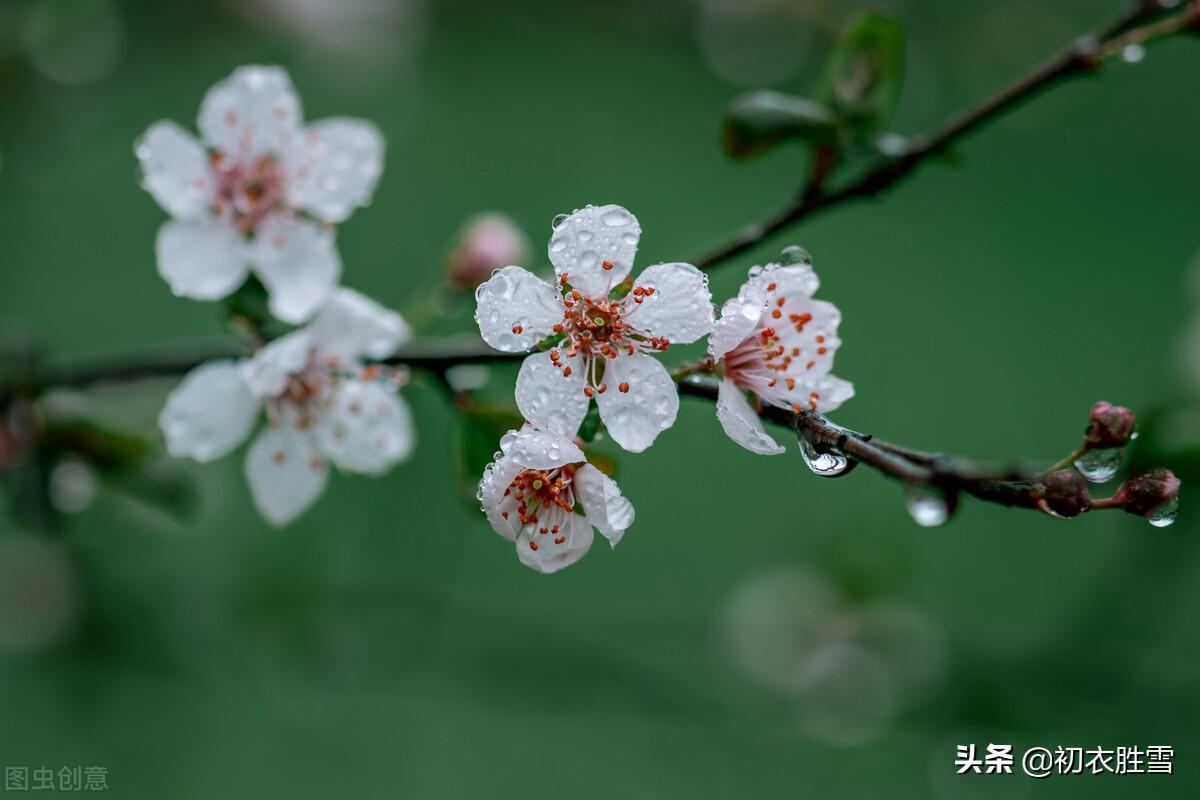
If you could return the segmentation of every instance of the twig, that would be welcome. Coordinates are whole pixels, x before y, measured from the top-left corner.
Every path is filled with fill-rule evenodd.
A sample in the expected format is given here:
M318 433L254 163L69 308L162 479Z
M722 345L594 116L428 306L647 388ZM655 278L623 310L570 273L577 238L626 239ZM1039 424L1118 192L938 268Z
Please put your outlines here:
M927 159L945 151L953 144L994 119L1010 111L1063 80L1092 73L1104 59L1130 43L1138 43L1180 31L1193 24L1199 14L1195 2L1160 23L1147 26L1145 30L1130 30L1168 11L1168 0L1139 0L1111 22L1091 34L1079 38L1050 59L976 106L952 118L930 134L911 138L904 150L843 187L826 191L821 180L810 177L791 202L764 220L743 227L729 238L692 262L701 269L708 269L753 247L784 228L826 209L859 199L873 198L910 174Z

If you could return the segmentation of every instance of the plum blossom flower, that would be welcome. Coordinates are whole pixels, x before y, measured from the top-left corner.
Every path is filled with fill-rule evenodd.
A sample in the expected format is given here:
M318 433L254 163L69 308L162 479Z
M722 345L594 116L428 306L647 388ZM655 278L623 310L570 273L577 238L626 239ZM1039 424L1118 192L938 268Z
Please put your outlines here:
M634 519L634 509L611 478L587 462L586 456L572 437L526 425L519 430L511 430L502 437L496 459L485 468L477 496L490 523L497 533L515 544L518 558L523 564L543 573L555 572L577 562L592 546L595 527L614 548Z
M378 129L366 120L330 118L302 127L301 105L287 73L280 67L242 66L206 93L198 118L200 142L173 121L156 121L134 147L142 170L142 185L172 217L159 230L156 245L158 270L176 295L204 301L224 298L242 284L250 270L267 286L271 313L287 323L302 323L330 298L342 271L331 225L345 220L355 208L368 204L382 169L384 144Z
M717 403L717 416L726 433L736 442L752 452L770 455L785 451L765 431L760 419L744 393L750 391L758 401L793 410L833 411L854 394L853 384L830 374L834 356L841 342L836 333L842 316L833 304L811 298L820 282L808 263L754 267L736 297L726 302L709 341L709 353L723 372Z
M379 475L409 456L416 442L411 413L379 367L363 360L385 358L410 336L408 326L400 315L349 289L340 289L309 325L268 343L251 358L212 360L190 371L168 398L158 420L171 455L206 462L223 457L248 438L264 410L268 423L247 449L244 469L256 507L270 523L281 526L295 519L317 499L327 485L330 462L346 472Z
M506 266L477 288L476 320L486 343L504 352L526 352L546 337L561 333L561 340L555 348L529 355L523 363L516 382L516 403L527 420L540 429L573 437L586 414L591 398L596 400L601 418L615 441L628 451L641 452L675 421L679 403L676 387L666 368L648 352L665 350L673 343L692 343L711 331L713 312L706 274L684 262L659 264L645 268L624 297L613 291L629 277L641 230L635 216L618 205L589 206L557 221L549 245L549 255L558 279L556 287L518 266Z

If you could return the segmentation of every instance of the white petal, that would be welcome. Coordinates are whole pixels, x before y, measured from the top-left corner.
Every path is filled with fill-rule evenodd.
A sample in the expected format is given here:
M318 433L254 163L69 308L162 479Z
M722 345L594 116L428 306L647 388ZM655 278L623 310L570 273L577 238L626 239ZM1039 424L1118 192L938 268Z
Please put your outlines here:
M591 547L594 536L591 524L580 515L559 510L541 521L541 526L560 525L559 534L540 534L540 526L524 526L516 540L516 551L522 563L544 574L556 572L577 562ZM555 538L563 538L562 543L555 543ZM530 547L531 543L536 544L536 548Z
M347 364L359 358L381 359L392 355L399 345L411 338L411 330L401 315L352 289L340 288L307 327L315 344L324 355L335 357Z
M227 296L242 284L247 274L247 259L243 237L230 226L214 219L195 220L170 220L159 228L156 244L158 270L175 295L198 300L215 300Z
M632 295L626 301L630 324L637 329L653 336L668 338L672 343L691 343L712 331L714 322L711 295L706 274L690 264L671 263L651 266L640 274L633 287L653 288L653 293L643 298L641 304L635 304Z
M355 208L368 205L383 167L384 140L377 127L366 120L333 117L313 124L304 129L300 144L291 150L287 171L290 177L287 193L290 204L305 209L320 219L330 222L340 222L347 218Z
M572 436L538 429L526 423L520 431L510 431L501 438L500 444L503 454L524 469L548 470L568 464L586 462L586 457Z
M410 455L415 445L416 437L410 410L402 399L376 382L343 379L337 386L329 400L331 404L322 414L315 431L320 450L342 470L375 475L381 474Z
M189 457L204 463L224 456L247 438L257 418L262 404L251 392L241 375L237 362L229 360L207 362L190 371L168 397L158 419L165 438L168 452L175 457Z
M486 466L477 493L477 498L485 512L495 508L503 501L505 494L519 473L525 468L513 459L501 454L496 460Z
M793 367L788 371L798 379L808 383L829 372L832 367L835 354L841 343L836 334L842 317L840 312L832 303L812 299L802 295L794 295L783 298L785 304L780 307L772 303L770 315L763 319L772 323L779 336L779 342L793 359ZM797 323L791 321L792 315L812 315L805 322ZM780 315L777 320L772 317L777 311Z
M253 267L269 291L269 307L272 314L282 321L295 324L305 321L330 299L341 275L342 265L334 244L332 232L310 221L273 215L261 224L255 238L253 254Z
M607 362L603 382L608 386L605 392L596 394L600 416L615 442L630 452L642 452L651 445L659 433L673 425L678 411L679 401L676 387L666 368L654 358L640 351L632 356L622 356ZM628 392L620 392L620 385L628 383Z
M607 296L611 287L622 281L630 273L640 237L640 226L636 218L620 205L588 206L574 212L555 226L549 245L549 257L559 277L566 273L572 287L591 297L602 298ZM605 262L611 265L611 269L604 269Z
M821 377L816 383L813 389L818 392L819 396L817 400L817 411L824 413L835 410L844 402L854 396L855 392L853 383L828 374Z
M573 437L586 415L590 401L584 393L586 382L584 359L580 356L569 358L564 351L558 351L561 370L552 363L552 351L529 354L523 362L516 381L515 400L524 418L537 428ZM572 372L568 377L563 376L568 368Z
M501 536L509 541L514 541L519 533L522 526L518 512L519 502L510 494L504 497L494 506L484 508L485 514L494 531Z
M764 302L755 301L744 302L738 299L731 299L723 305L720 318L716 322L708 341L710 355L715 359L720 359L740 344L754 332L765 310Z
M322 493L327 483L329 471L327 463L320 458L307 434L288 424L265 428L254 441L246 453L245 472L256 507L267 521L277 526L286 525L306 510Z
M797 295L812 296L819 287L819 279L810 265L800 264L783 266L769 263L757 276L763 296L784 296Z
M611 546L615 547L625 532L632 524L635 516L633 507L629 500L623 497L618 486L614 480L592 465L586 463L576 471L573 485L576 497L582 506L588 520L608 539Z
M259 397L276 397L283 392L289 376L301 371L308 364L312 350L312 339L306 330L298 330L269 342L252 357L241 364L242 377L252 393Z
M135 145L135 151L141 167L141 184L170 215L179 218L193 218L207 213L215 195L215 183L207 152L198 141L174 122L161 121L152 125Z
M287 72L280 67L244 66L235 70L229 77L210 88L203 100L198 120L199 131L207 144L226 155L237 158L284 154L289 148L299 142L302 111Z
M476 288L477 307L475 317L483 339L493 348L506 352L521 352L530 350L536 343L551 333L554 326L562 321L564 312L560 293L556 288L521 267L507 266L495 272L491 278Z
M782 454L786 450L766 433L760 417L755 412L741 389L731 379L725 379L720 384L716 409L718 419L726 434L734 441L751 452L766 455Z

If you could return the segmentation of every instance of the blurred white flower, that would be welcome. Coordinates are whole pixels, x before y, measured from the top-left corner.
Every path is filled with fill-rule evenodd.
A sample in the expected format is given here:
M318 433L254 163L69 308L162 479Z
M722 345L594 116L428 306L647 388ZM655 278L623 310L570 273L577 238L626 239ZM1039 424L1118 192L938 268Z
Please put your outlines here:
M504 352L525 352L550 335L563 334L559 347L527 356L516 380L516 403L527 420L542 429L573 436L587 413L590 399L595 397L601 418L615 441L627 451L641 452L651 445L659 433L674 424L679 404L676 386L665 367L645 351L665 351L671 343L692 343L711 331L714 318L706 275L689 263L656 264L643 271L626 296L617 296L611 291L628 277L641 233L635 216L618 205L589 206L557 221L548 248L562 290L518 266L505 267L477 289L476 319L485 342Z
M537 429L527 423L520 431L510 430L500 441L501 450L485 469L477 495L494 531L516 544L516 552L522 563L542 573L556 572L578 561L591 548L594 527L615 547L634 519L634 509L611 478L587 462L586 456L571 437Z
M766 433L761 421L743 392L750 391L762 402L798 411L802 409L824 412L834 410L854 394L853 384L829 374L840 340L836 334L842 315L832 303L811 299L820 282L808 263L785 265L771 264L763 268L752 268L737 297L726 302L709 341L709 352L724 371L717 406L717 417L728 436L747 449L760 454L779 454L785 450Z
M212 361L193 369L170 395L158 419L171 455L206 462L225 456L249 436L265 407L268 423L246 452L245 473L257 508L270 523L283 526L297 517L318 498L328 481L328 460L344 471L379 475L409 456L416 442L410 409L376 367L363 360L385 358L410 336L408 326L400 316L352 290L341 288L308 326L272 341L250 359Z
M449 285L462 289L472 289L487 280L496 269L526 260L529 254L529 243L524 234L507 215L496 213L486 213L475 216L468 221L448 259L446 274Z
M368 204L383 166L384 141L376 126L364 120L334 117L302 127L301 106L286 72L279 67L243 66L208 91L197 121L203 144L174 122L160 121L151 126L135 146L142 171L142 185L173 218L161 227L156 244L158 269L175 294L201 300L220 299L234 291L252 270L268 289L271 313L285 322L298 323L307 319L332 296L343 268L335 247L332 224L345 220L355 208Z

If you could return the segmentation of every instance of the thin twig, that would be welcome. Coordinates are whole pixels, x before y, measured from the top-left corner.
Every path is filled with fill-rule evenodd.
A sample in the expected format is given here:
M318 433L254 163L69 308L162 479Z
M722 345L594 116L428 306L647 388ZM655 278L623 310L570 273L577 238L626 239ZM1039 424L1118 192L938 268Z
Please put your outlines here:
M1139 0L1113 20L1093 33L1079 38L1051 58L976 106L950 119L932 133L911 139L904 150L843 187L826 191L820 181L808 180L792 201L764 220L745 226L691 263L706 270L757 245L776 233L823 210L855 200L877 197L881 192L909 175L926 160L941 153L985 124L1025 103L1061 81L1093 72L1109 53L1105 50L1116 41L1138 42L1182 30L1196 18L1196 8L1191 5L1159 24L1148 26L1145 35L1130 28L1154 19L1169 8L1165 0Z

